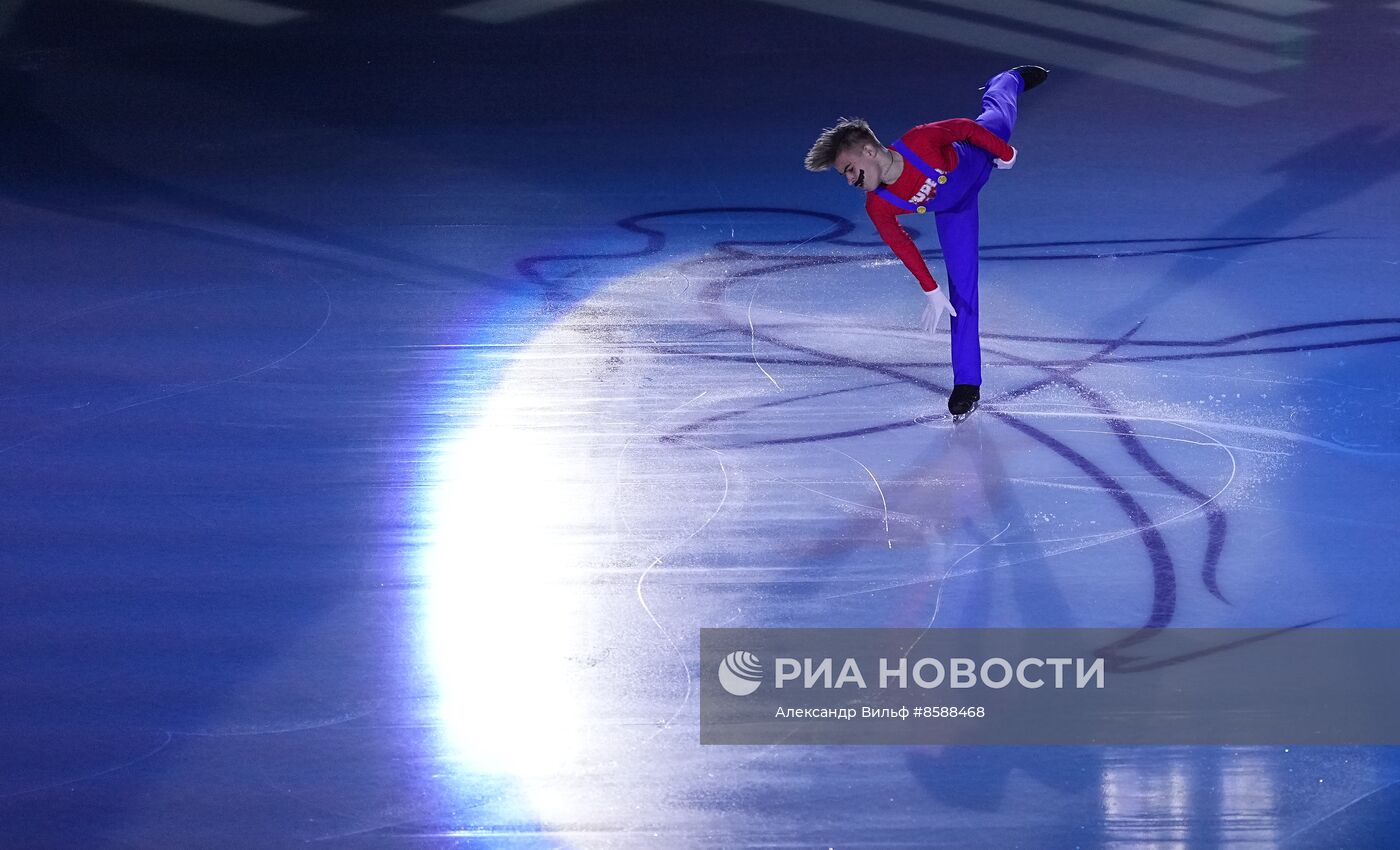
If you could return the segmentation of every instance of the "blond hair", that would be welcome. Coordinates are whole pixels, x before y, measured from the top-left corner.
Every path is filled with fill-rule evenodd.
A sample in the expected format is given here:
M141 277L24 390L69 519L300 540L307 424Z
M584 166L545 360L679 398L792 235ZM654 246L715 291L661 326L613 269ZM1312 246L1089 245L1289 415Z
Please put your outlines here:
M807 154L804 163L807 170L817 172L831 168L837 156L845 150L869 143L879 148L883 147L865 119L842 117L835 126L825 129L817 139Z

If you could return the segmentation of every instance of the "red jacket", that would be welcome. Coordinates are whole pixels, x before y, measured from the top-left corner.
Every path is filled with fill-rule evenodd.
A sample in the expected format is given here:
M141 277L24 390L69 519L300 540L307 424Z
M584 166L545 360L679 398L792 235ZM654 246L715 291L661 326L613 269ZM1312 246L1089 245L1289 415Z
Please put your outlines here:
M902 136L901 140L930 166L950 172L956 168L959 157L952 143L966 141L989 152L998 159L1011 160L1015 152L1009 144L971 119L957 118L921 125L912 129ZM899 223L896 217L910 212L890 203L874 192L868 192L866 200L866 211L879 234L919 282L925 292L936 289L937 285L913 240ZM928 178L906 160L901 176L886 187L895 195L913 202L916 196L930 188L925 185Z

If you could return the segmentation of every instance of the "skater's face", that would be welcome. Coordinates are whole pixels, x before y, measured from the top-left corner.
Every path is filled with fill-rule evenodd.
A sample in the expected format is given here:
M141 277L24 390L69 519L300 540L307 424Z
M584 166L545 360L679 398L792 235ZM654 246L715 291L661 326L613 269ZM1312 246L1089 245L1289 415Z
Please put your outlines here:
M846 149L837 156L834 163L835 169L849 185L867 192L874 191L880 184L881 168L878 159L878 152L874 145L868 144Z

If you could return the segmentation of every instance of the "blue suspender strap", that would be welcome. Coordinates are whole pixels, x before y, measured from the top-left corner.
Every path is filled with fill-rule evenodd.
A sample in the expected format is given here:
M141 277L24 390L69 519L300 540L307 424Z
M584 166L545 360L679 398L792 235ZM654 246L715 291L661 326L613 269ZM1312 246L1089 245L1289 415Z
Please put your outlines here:
M897 140L889 146L898 152L905 158L906 162L922 173L928 179L940 180L945 172L931 167L919 157L901 140ZM897 196L886 188L882 186L875 191L882 198L893 205L911 212L924 212L923 208Z
M890 147L899 152L903 157L926 177L935 179L944 172L930 166L918 156L901 140L895 140Z
M899 197L883 186L875 190L878 195L888 202L896 206L912 212L916 210L916 206L904 199Z

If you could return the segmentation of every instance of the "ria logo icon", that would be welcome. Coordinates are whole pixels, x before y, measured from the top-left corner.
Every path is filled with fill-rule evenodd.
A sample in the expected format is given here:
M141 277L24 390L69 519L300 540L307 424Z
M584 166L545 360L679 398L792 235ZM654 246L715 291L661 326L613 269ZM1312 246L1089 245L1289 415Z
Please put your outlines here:
M761 682L762 668L759 658L753 654L745 651L735 651L726 656L719 666L718 675L720 683L727 692L735 696L747 696L757 690Z

